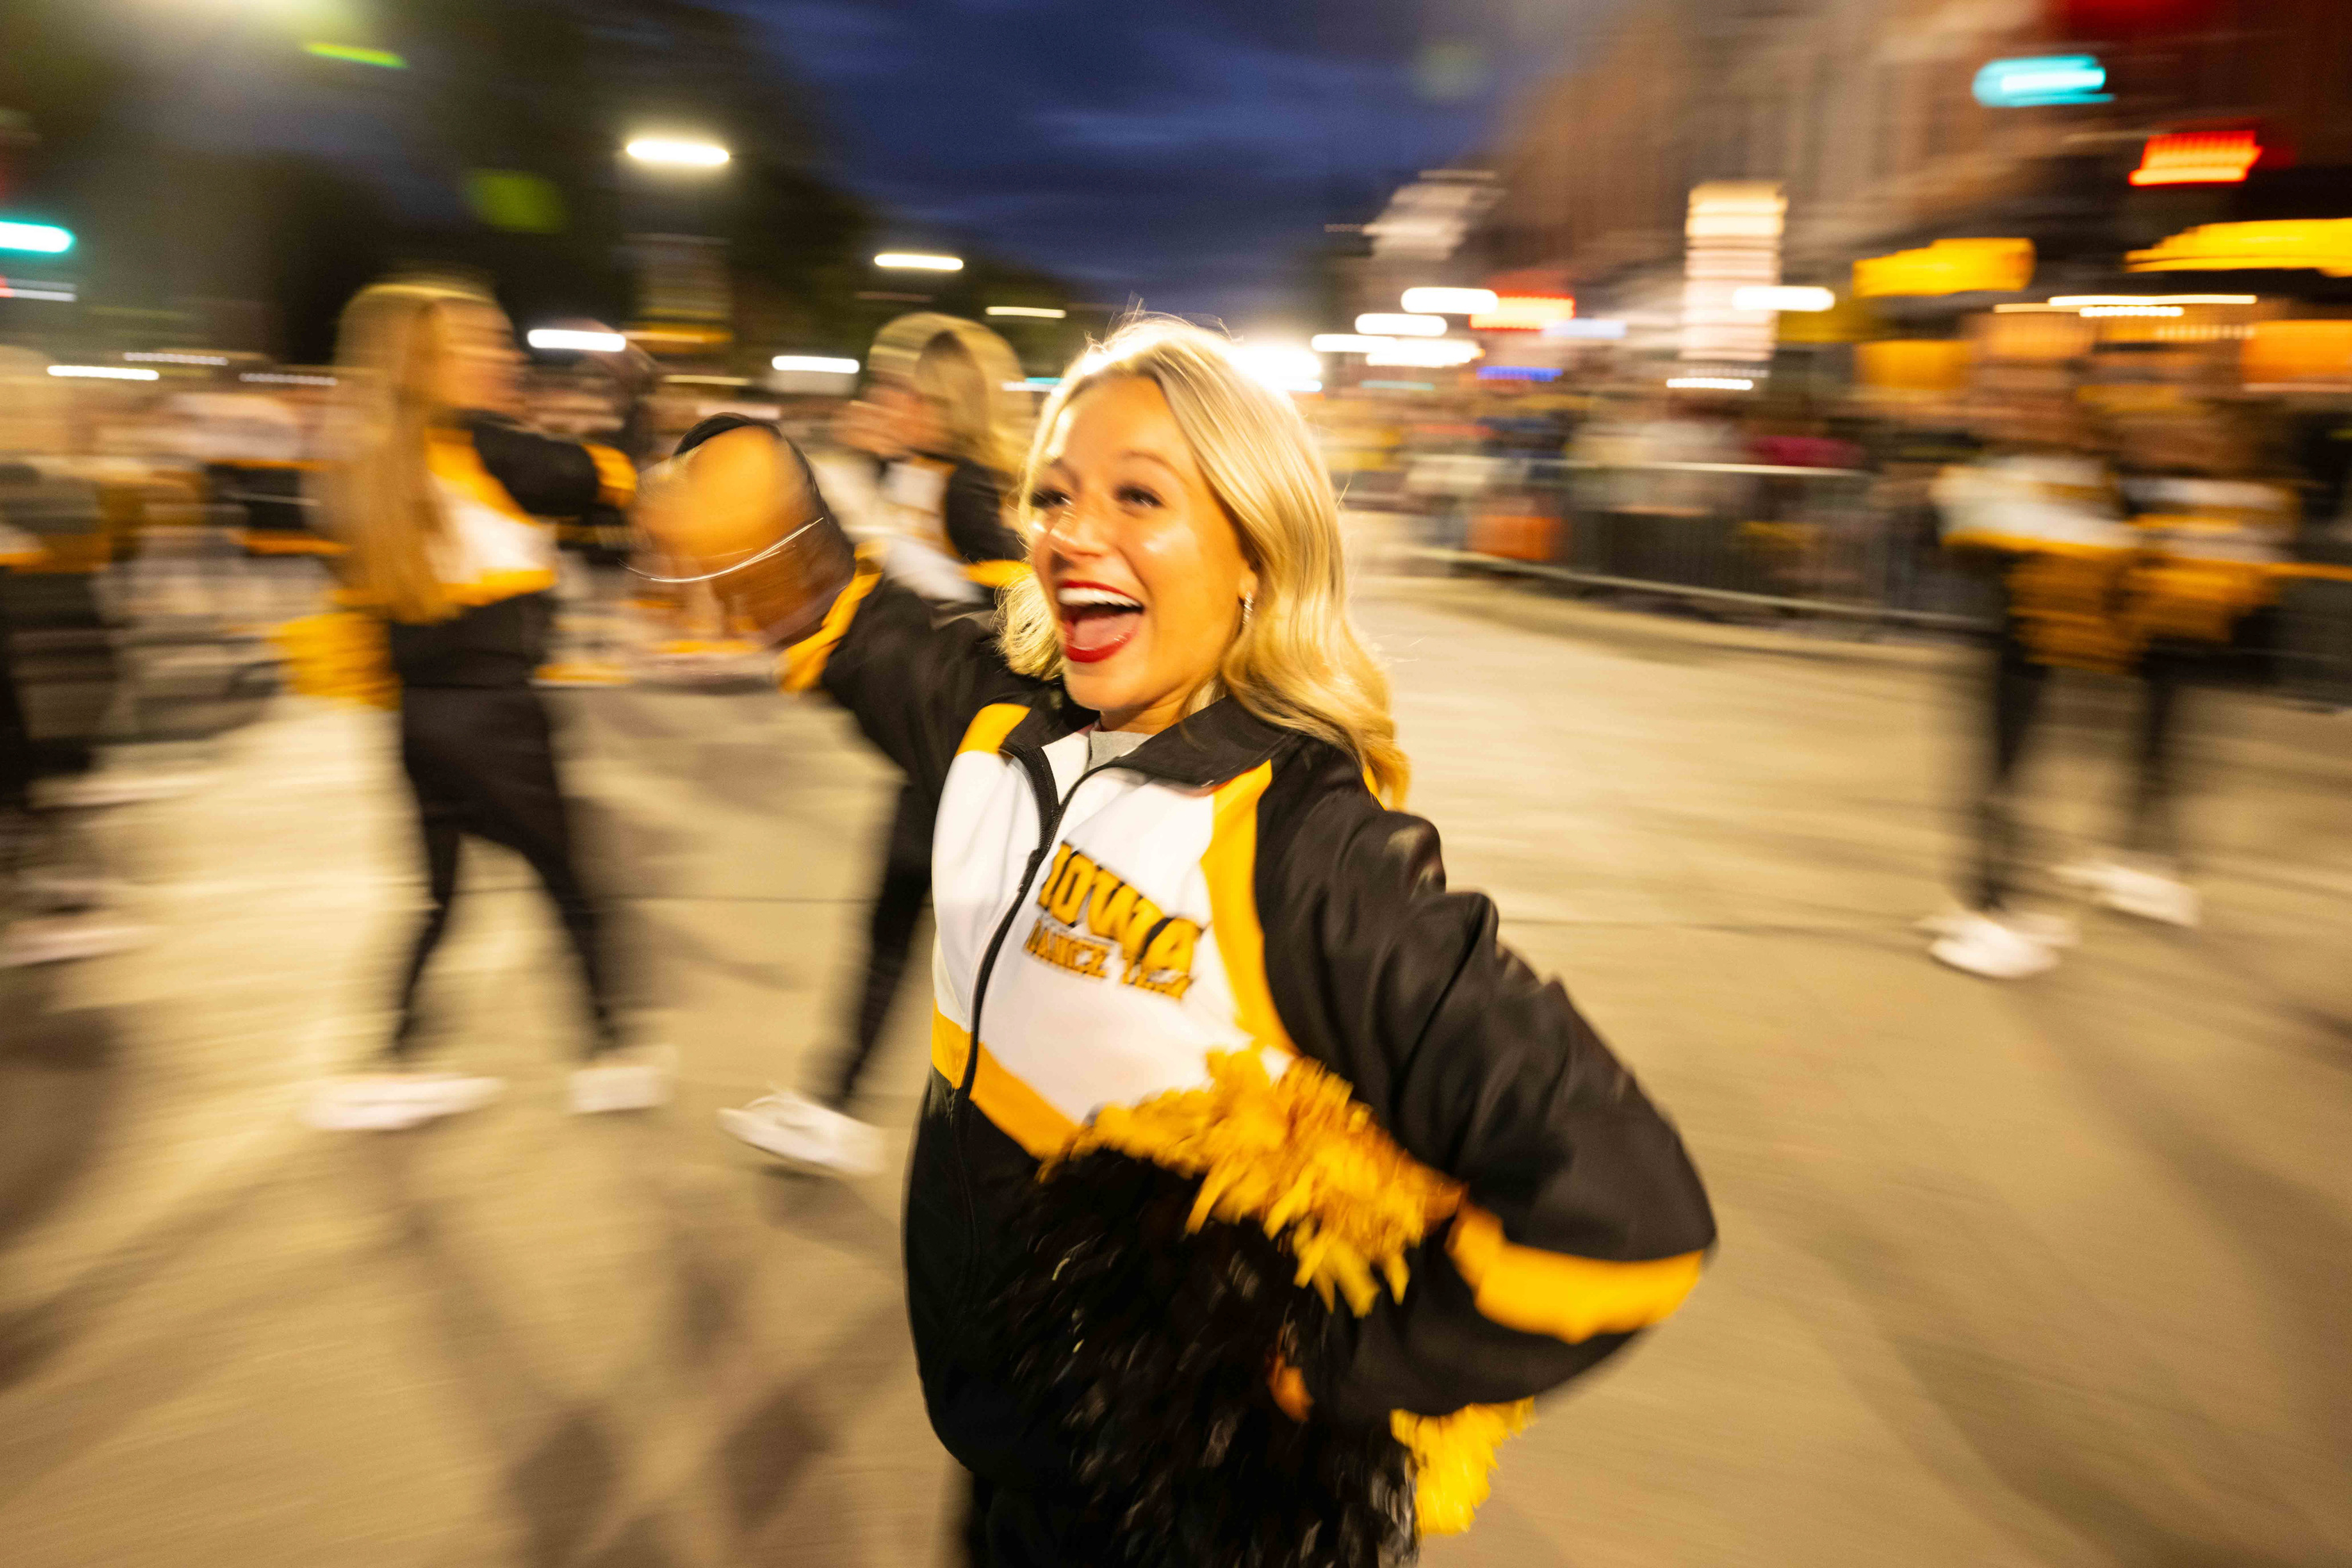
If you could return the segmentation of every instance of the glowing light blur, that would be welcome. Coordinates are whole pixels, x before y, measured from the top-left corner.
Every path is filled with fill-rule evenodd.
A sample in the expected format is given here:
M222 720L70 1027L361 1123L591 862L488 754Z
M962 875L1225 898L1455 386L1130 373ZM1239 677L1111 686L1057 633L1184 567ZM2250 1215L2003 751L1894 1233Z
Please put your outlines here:
M14 221L0 221L0 249L45 254L62 254L72 247L76 238L71 231L51 225Z
M1462 365L1482 356L1484 352L1480 345L1468 341L1449 339L1441 341L1402 341L1386 349L1367 354L1366 363L1370 366L1403 366L1438 368Z
M389 69L405 69L407 63L403 57L387 50L324 42L308 42L301 46L305 53L318 58Z
M2106 305L2088 305L2081 307L2078 313L2084 318L2133 317L2179 317L2184 314L2184 308L2177 305L2147 304L2110 304Z
M778 371L841 374L855 374L860 370L860 362L854 358L798 354L775 355L772 360L772 368Z
M664 138L639 138L627 142L624 150L627 156L638 162L659 165L708 168L725 165L732 156L727 149L715 143Z
M1667 378L1664 384L1667 388L1678 390L1705 390L1744 391L1752 390L1755 384L1751 379L1724 376L1677 376Z
M1310 338L1309 347L1315 352L1328 353L1368 353L1381 351L1394 345L1397 341L1394 337L1365 335L1359 333L1322 333Z
M1067 310L1058 308L1023 306L988 306L985 314L993 317L1011 317L1060 320L1066 318Z
M1401 298L1402 309L1410 313L1446 315L1471 315L1496 310L1498 297L1493 290L1484 289L1424 286L1406 289Z
M2105 91L2108 74L2095 57L2087 54L1990 60L1974 77L1972 90L1978 101L1990 108L2017 108L2110 102L2112 95Z
M151 369L130 367L64 364L52 364L47 367L47 374L57 377L145 381L160 379L160 373Z
M1441 317L1433 315L1371 312L1359 315L1354 321L1355 331L1360 334L1399 337L1441 337L1448 331L1447 322Z
M316 386L332 386L337 384L337 377L322 374L278 372L255 372L239 374L239 382L264 384Z
M10 283L5 278L0 278L0 297L60 302L74 302L78 298L78 291L70 285L47 287Z
M962 270L964 264L962 258L948 255L925 253L884 252L874 257L874 266L887 269L927 270L948 272Z
M1853 292L1863 299L1897 295L1937 296L1971 291L2015 291L2030 284L2035 262L2035 249L2030 238L1937 239L1928 246L1853 262Z
M229 362L226 356L198 353L178 351L126 352L121 357L127 361L218 367L227 365Z
M1468 324L1472 330L1482 331L1538 331L1559 321L1572 319L1575 308L1573 299L1566 296L1500 296L1494 309L1472 314Z
M2144 147L2142 164L2129 174L2129 184L2139 186L2199 184L2230 184L2244 182L2264 152L2252 131L2166 134L2151 137Z
M1738 310L1807 313L1827 311L1834 307L1837 300L1834 291L1827 288L1805 286L1757 285L1738 288L1734 292L1733 305Z
M1255 344L1244 342L1235 345L1232 352L1234 360L1259 381L1284 392L1320 392L1323 368L1321 358L1312 351L1289 344Z
M2052 297L2046 303L2047 307L2063 310L2078 310L2086 306L2111 305L2252 305L2258 301L2258 296L2251 294L2168 294L2165 295L2088 295Z
M1626 337L1629 323L1622 318L1572 318L1553 322L1544 328L1540 335L1547 339L1566 340L1617 341Z
M627 339L620 333L563 329L543 329L530 330L526 340L530 347L541 350L604 353L618 353L627 348Z
M2127 269L2136 272L2181 270L2310 269L2338 277L2352 276L2352 219L2289 219L2201 225L2168 237L2148 249L2127 252Z

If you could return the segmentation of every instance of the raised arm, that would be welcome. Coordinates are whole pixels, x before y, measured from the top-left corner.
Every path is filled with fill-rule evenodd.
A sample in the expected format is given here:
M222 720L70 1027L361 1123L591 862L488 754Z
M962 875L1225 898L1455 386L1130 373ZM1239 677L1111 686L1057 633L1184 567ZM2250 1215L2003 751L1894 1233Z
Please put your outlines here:
M854 552L798 449L769 426L737 421L722 427L697 426L647 490L638 514L668 559L659 577L701 579L781 649L780 681L787 691L822 689L851 711L863 731L927 794L935 795L971 717L983 706L1034 691L1036 684L1012 674L998 653L991 618L962 606L934 606Z
M1716 1231L1705 1192L1677 1135L1555 982L1542 979L1496 940L1496 910L1484 895L1447 892L1434 830L1423 819L1381 809L1365 793L1336 792L1297 816L1287 843L1262 845L1258 873L1269 989L1292 1043L1346 1079L1407 1151L1467 1185L1467 1201L1448 1229L1422 1245L1404 1300L1382 1304L1360 1324L1348 1374L1317 1394L1346 1415L1372 1420L1392 1407L1430 1414L1531 1396L1586 1370L1675 1309L1695 1283Z

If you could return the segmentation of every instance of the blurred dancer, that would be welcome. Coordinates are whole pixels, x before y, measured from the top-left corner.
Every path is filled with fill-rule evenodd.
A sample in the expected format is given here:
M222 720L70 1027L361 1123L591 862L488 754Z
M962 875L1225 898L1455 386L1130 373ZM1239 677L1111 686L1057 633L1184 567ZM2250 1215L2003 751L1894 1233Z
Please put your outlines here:
M2243 682L2269 640L2267 616L2296 531L2298 505L2292 485L2262 472L2252 420L2236 405L2205 405L2151 431L2149 461L2124 484L2138 552L2125 582L2121 613L2137 652L2142 700L2116 855L2092 857L2059 868L2059 878L2110 909L2169 924L2193 928L2201 921L2201 900L2189 881L2178 810L2182 790L2180 750L2194 688L2221 681Z
M117 891L74 822L88 808L126 804L178 791L179 779L97 770L97 742L115 702L121 671L96 579L111 554L96 491L83 483L51 486L29 464L0 463L0 968L104 956L141 944L153 932L111 908ZM23 696L42 687L50 710L69 714L66 735L34 736ZM20 665L19 635L32 650Z
M698 446L648 499L647 527L782 643L789 687L823 685L936 806L933 1065L905 1205L910 1320L933 1428L975 1478L970 1545L982 1563L1365 1563L1411 1554L1417 1530L1461 1529L1520 1401L1593 1366L1683 1300L1715 1235L1706 1198L1674 1132L1566 997L1497 943L1491 903L1445 889L1433 827L1388 807L1406 784L1381 675L1349 625L1335 498L1301 419L1212 335L1177 323L1139 322L1082 359L1049 401L1023 477L1034 574L1006 589L1000 620L937 617L917 595L848 555L789 446L765 429L725 431Z
M352 426L325 497L329 524L349 547L346 599L381 619L399 690L402 761L416 807L430 904L399 984L399 1019L383 1069L322 1085L307 1111L314 1124L337 1129L394 1129L478 1106L501 1088L497 1079L413 1070L419 979L446 928L457 886L461 841L470 833L521 854L556 906L584 984L592 1028L588 1061L572 1074L571 1106L581 1112L637 1109L663 1102L669 1093L668 1069L649 1052L624 1050L606 974L597 909L578 875L547 708L530 682L544 658L553 611L555 536L547 516L572 516L630 498L635 474L617 451L533 434L512 422L519 357L506 317L484 293L446 283L394 282L364 289L343 312L338 376L352 392Z
M877 521L890 532L888 562L895 574L934 600L986 608L993 600L978 590L1000 588L1023 571L1028 547L1006 520L1005 493L1018 461L1017 413L1005 386L1020 376L1017 360L999 337L972 322L932 312L900 318L879 333L867 360L874 379L866 399L850 406L838 427L839 437L879 464ZM784 1089L719 1114L722 1129L755 1147L814 1170L853 1176L879 1169L883 1155L879 1131L846 1114L898 991L930 884L932 816L930 800L912 782L901 785L868 918L866 967L845 1047L827 1068L813 1096ZM742 421L706 421L681 442L682 452Z
M1988 421L1996 442L1976 464L1948 471L1935 488L1948 547L1986 558L1995 570L2000 605L1985 690L1985 757L1975 806L1976 852L1963 910L1929 921L1932 957L1988 978L2018 979L2053 968L2073 929L2063 919L2013 907L2023 847L2016 798L2020 769L2042 705L2052 668L2062 665L2118 670L2128 668L2134 649L2116 613L2135 545L2110 472L2072 388L2039 386L2005 391Z

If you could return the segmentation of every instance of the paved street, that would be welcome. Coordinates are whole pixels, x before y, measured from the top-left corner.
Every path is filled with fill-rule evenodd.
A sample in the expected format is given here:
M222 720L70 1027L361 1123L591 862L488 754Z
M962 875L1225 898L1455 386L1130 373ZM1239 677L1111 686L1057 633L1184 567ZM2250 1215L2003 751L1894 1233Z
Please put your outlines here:
M2210 921L2194 934L2088 914L2081 950L2052 975L2004 988L1932 965L1909 924L1945 898L1962 765L1956 653L1600 611L1495 584L1402 581L1376 586L1362 610L1393 663L1420 809L1444 830L1453 880L1496 894L1513 942L1558 973L1685 1131L1717 1201L1723 1250L1687 1310L1513 1440L1476 1531L1426 1552L1432 1568L1675 1565L2343 1564L2352 1553L2352 719L2225 702L2192 822ZM586 821L654 1031L682 1054L679 1102L648 1118L570 1119L560 1096L578 1024L551 920L514 859L469 845L468 891L436 974L440 1058L511 1080L496 1108L411 1135L327 1136L293 1121L301 1084L364 1053L386 1024L377 1005L419 897L383 720L290 699L226 742L227 766L204 793L109 813L103 838L163 938L124 956L0 979L0 1557L15 1568L619 1568L732 1564L892 1568L941 1562L950 1467L926 1428L900 1311L894 1173L848 1186L784 1175L717 1133L714 1110L797 1076L834 1037L888 777L836 712L762 693L635 689L562 698ZM2038 774L2053 856L2101 826L2120 783L2104 736L2122 694L2084 684ZM902 1010L866 1111L904 1143L923 1070L922 1009Z

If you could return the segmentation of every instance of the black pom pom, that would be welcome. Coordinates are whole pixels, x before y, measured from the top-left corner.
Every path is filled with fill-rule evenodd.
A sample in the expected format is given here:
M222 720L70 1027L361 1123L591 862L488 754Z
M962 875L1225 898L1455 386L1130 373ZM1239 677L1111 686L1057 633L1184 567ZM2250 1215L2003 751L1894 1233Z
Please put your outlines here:
M1065 1435L1095 1524L1120 1542L1124 1562L1140 1568L1364 1568L1412 1562L1417 1549L1409 1452L1384 1428L1343 1428L1318 1412L1297 1423L1275 1404L1267 1376L1277 1357L1300 1369L1310 1386L1326 1386L1349 1339L1316 1290L1292 1283L1297 1260L1257 1226L1211 1220L1196 1234L1185 1229L1201 1182L1127 1155L1099 1149L1066 1163L1036 1187L1021 1224L1034 1240L1030 1260L990 1315L1010 1336L1004 1349L1015 1394Z

